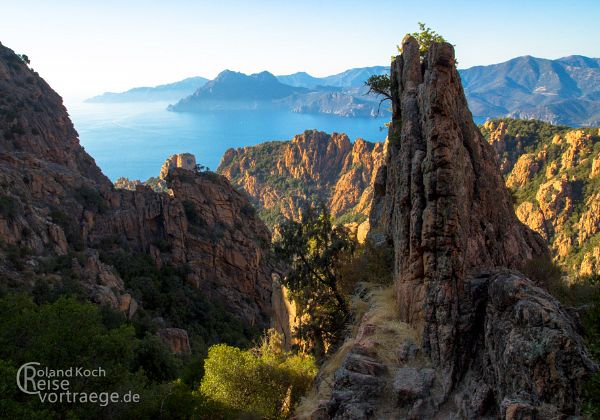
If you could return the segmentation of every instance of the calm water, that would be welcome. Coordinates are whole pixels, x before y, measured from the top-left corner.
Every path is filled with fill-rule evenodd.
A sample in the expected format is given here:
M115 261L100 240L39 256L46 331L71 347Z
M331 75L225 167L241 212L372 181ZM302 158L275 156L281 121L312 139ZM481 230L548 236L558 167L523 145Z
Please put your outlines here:
M196 155L197 161L212 169L216 169L225 150L231 147L242 147L272 140L288 140L307 129L317 129L330 133L335 131L347 133L353 142L358 136L370 141L384 141L388 129L381 129L388 118L369 119L300 114L288 112L211 112L196 114L177 113L165 111L167 103L133 104L102 104L66 103L69 113L80 136L81 143L107 176L113 180L121 176L144 180L159 173L161 165L168 156L177 153L190 152Z

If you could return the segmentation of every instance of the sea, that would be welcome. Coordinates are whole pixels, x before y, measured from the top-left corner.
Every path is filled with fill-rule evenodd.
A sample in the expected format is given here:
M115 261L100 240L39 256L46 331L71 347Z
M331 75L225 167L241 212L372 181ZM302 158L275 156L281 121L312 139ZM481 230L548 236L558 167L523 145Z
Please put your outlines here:
M169 155L187 152L195 154L197 162L216 171L223 154L228 148L237 148L274 140L288 140L308 129L315 129L327 132L346 133L353 142L357 137L373 142L385 140L387 133L385 124L390 118L351 118L325 115L303 114L284 111L224 111L197 113L174 113L166 110L168 102L102 104L98 103L66 102L67 109L79 135L81 144L94 159L103 172L113 181L120 177L143 180L159 174L161 166Z

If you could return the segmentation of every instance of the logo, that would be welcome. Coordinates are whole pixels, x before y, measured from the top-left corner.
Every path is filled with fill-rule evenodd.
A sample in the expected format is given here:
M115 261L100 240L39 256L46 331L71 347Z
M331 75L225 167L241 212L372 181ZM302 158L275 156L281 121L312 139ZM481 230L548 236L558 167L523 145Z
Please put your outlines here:
M122 394L115 392L74 392L70 390L72 378L106 377L106 371L102 368L88 369L80 367L70 367L66 369L51 369L47 367L42 367L39 362L29 362L20 366L17 372L16 381L18 388L24 393L30 395L37 395L41 403L73 403L77 404L86 403L98 404L104 407L111 403L136 403L140 401L140 395L131 391Z

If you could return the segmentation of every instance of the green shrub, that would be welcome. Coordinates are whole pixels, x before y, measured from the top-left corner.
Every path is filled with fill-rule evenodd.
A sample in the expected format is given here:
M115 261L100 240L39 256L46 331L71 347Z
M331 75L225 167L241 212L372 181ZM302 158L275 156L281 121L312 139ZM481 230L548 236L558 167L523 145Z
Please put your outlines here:
M97 189L84 184L75 191L75 196L76 200L80 202L86 209L94 211L101 213L107 210L108 206L106 202Z
M207 224L206 222L198 212L196 207L194 203L185 199L182 203L186 217L189 223L188 230L195 234L199 234L201 229L206 228Z
M0 197L0 215L9 220L12 220L19 214L20 208L18 201L13 197L4 195Z
M317 368L313 358L284 352L266 340L259 348L246 351L222 344L213 346L209 349L208 357L205 362L205 374L200 387L200 393L230 409L268 419L288 418L294 407L309 389L316 374Z
M25 258L30 254L30 250L26 247L18 245L12 245L6 246L6 259L10 262L14 269L20 271L24 270L25 266Z
M252 204L248 203L244 203L244 204L241 209L241 213L246 216L249 217L255 217L256 213L256 210Z

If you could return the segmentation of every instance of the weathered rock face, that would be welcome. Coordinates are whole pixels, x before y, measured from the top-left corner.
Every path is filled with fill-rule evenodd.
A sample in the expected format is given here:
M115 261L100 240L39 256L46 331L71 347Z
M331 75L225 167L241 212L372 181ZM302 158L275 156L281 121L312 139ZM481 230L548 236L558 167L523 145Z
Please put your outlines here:
M479 267L518 267L526 260L545 251L544 241L517 221L510 199L498 170L496 156L472 121L454 64L453 48L446 44L435 44L422 66L416 43L409 38L400 57L395 60L392 71L394 120L390 129L389 156L385 170L385 184L376 186L381 192L375 196L376 203L371 218L372 230L384 232L393 242L396 252L396 276L400 302L405 320L414 324L423 324L426 346L430 347L434 360L447 360L453 357L454 344L446 339L455 334L455 325L445 325L440 329L428 322L441 316L452 324L458 321L459 314L454 302L462 292L460 284L470 271Z
M189 153L183 153L170 156L165 162L162 167L159 175L160 179L166 179L170 171L176 168L180 168L192 171L196 171L196 160L194 155Z
M511 189L516 200L516 212L520 220L547 240L555 258L573 277L597 274L600 263L596 256L599 252L596 245L600 239L600 219L597 214L600 203L600 185L596 179L600 160L600 136L597 129L571 129L534 121L505 120L488 121L483 128L488 140L496 149L503 160L503 171L507 179L507 186ZM527 148L527 153L521 154Z
M296 136L290 142L273 142L237 149L229 149L223 156L218 172L224 175L237 187L245 191L257 206L262 216L269 222L274 223L279 215L291 219L298 219L300 209L304 201L321 201L329 205L332 215L338 217L347 214L349 219L363 221L368 213L372 199L372 182L383 157L381 143L370 143L359 138L352 144L346 135L334 133L331 135L313 130Z
M4 282L28 283L33 278L51 281L53 275L42 271L42 260L58 255L77 255L71 271L77 275L94 300L112 305L132 316L137 307L114 268L98 260L99 251L116 242L127 252L149 254L157 266L167 265L186 267L188 281L205 292L208 296L222 301L238 318L258 326L268 326L271 294L271 272L267 259L270 234L266 227L255 215L247 199L233 188L224 177L211 173L196 173L194 155L185 154L172 157L165 166L169 180L170 194L158 193L143 185L135 185L132 190L116 190L81 147L60 97L10 50L0 45L0 239L0 279ZM16 250L23 256L12 262L9 253L15 254Z
M188 336L187 331L177 328L165 328L160 330L156 333L167 346L172 353L179 354L188 354L191 352L189 340Z
M588 358L575 324L554 298L515 271L529 258L548 255L548 250L539 236L519 222L499 171L496 155L472 121L455 64L453 47L447 43L433 44L421 63L417 41L408 35L402 45L403 53L394 60L391 71L393 116L386 161L376 178L370 237L379 242L386 238L395 249L395 284L401 320L411 325L422 339L422 350L431 361L435 373L401 373L417 385L406 388L406 381L397 380L396 387L404 397L398 403L398 413L412 412L417 418L431 417L437 414L473 418L521 410L514 404L525 404L527 409L540 414L542 409L567 414L577 414L582 380L595 367ZM339 402L331 405L332 415L342 418L346 406ZM345 391L342 382L333 393ZM356 417L369 417L364 411Z

